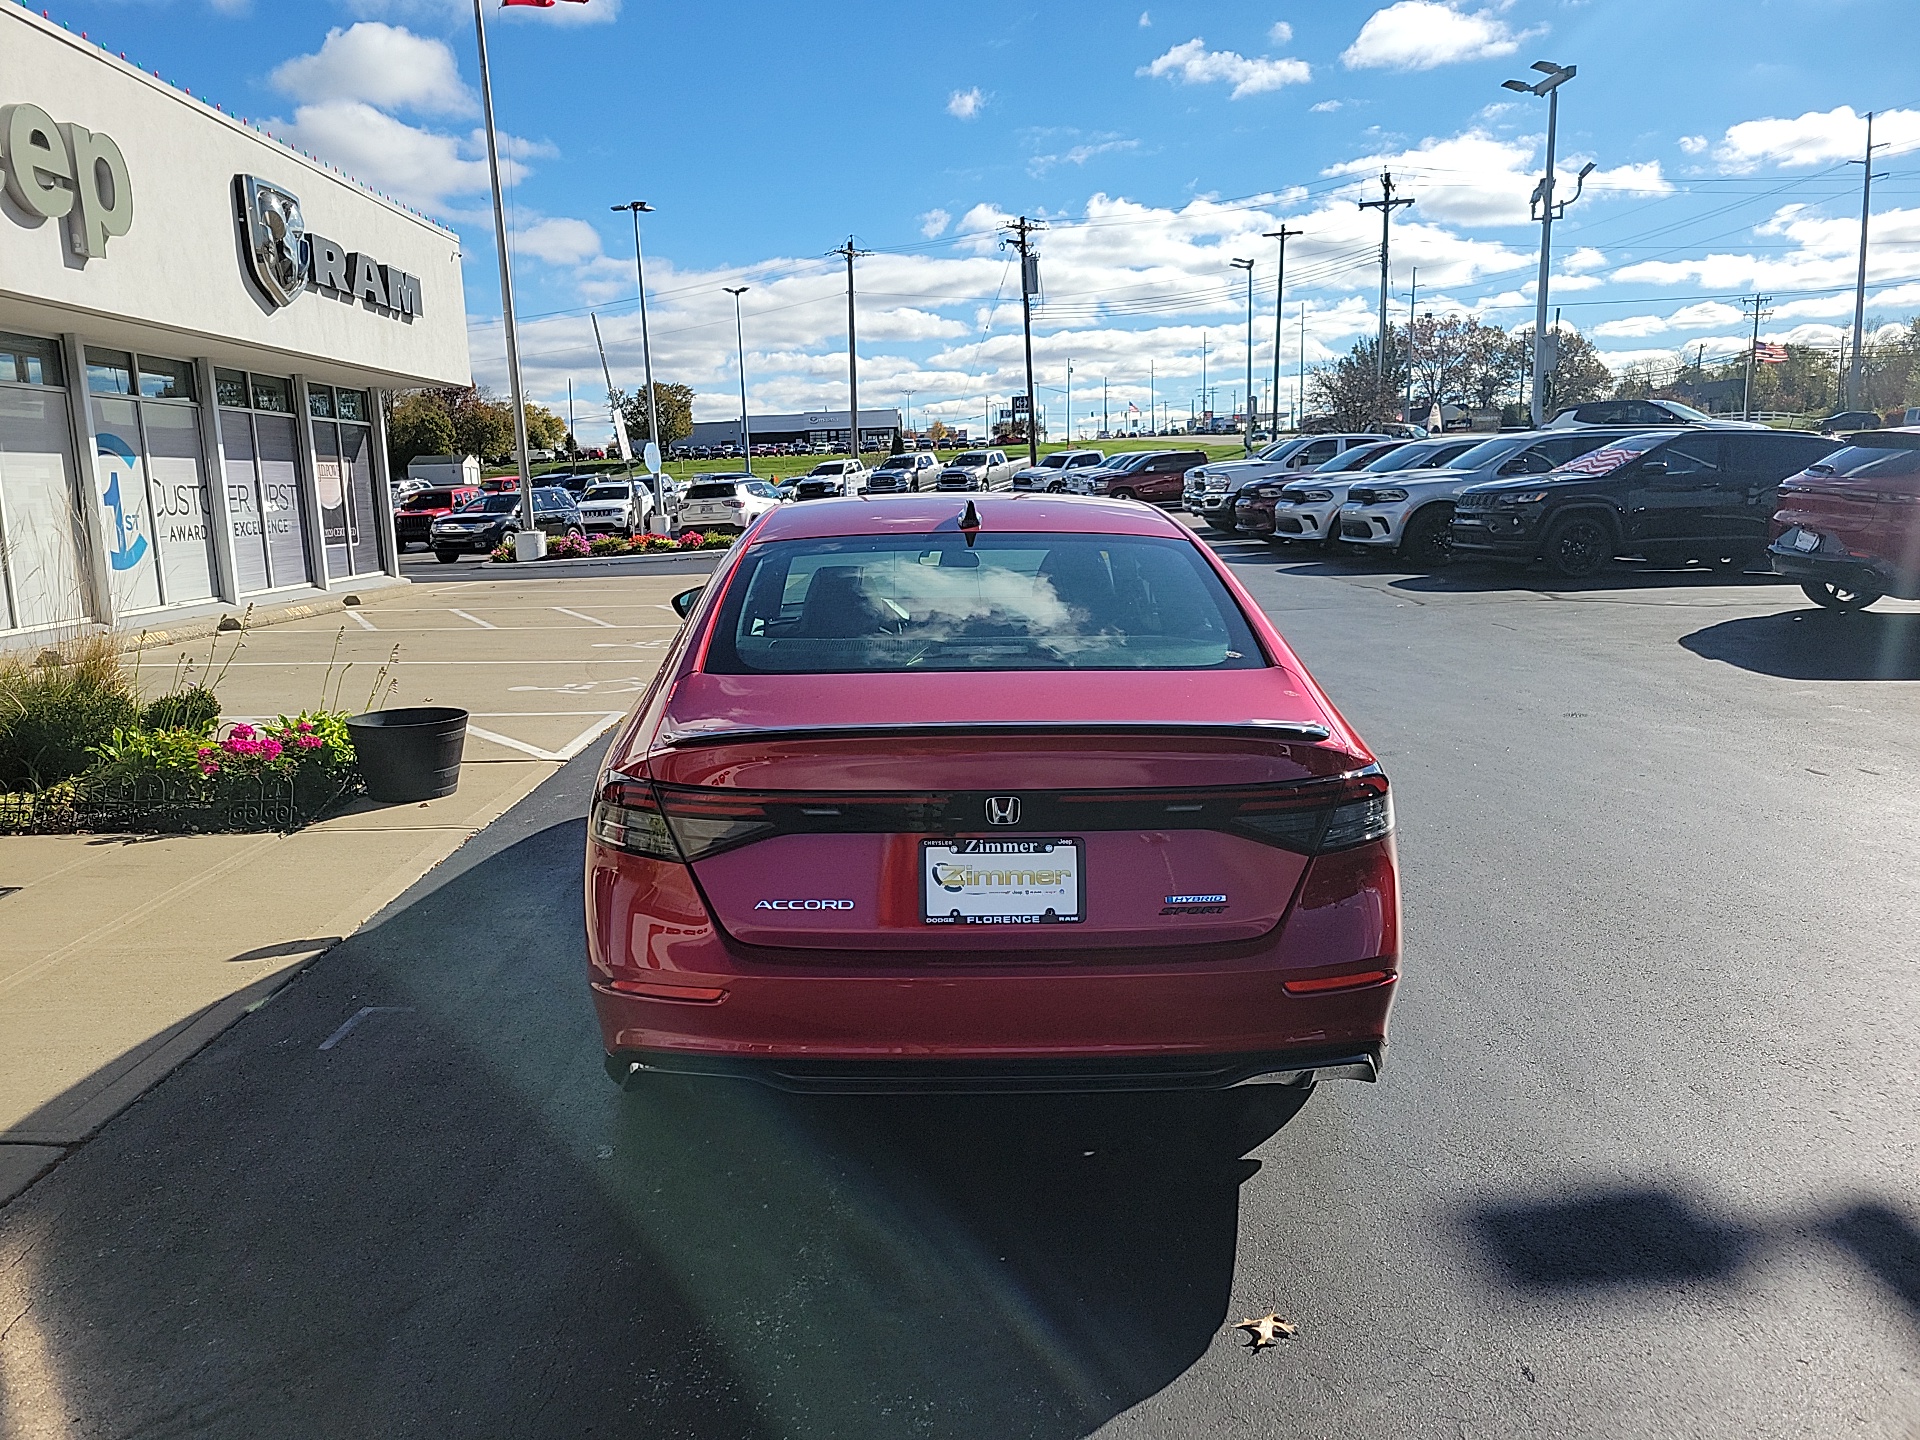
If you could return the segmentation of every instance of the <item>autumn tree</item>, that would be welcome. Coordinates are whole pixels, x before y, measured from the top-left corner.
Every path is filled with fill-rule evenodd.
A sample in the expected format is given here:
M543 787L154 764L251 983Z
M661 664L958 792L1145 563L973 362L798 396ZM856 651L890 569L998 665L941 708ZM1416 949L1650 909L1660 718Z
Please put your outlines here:
M435 392L409 392L397 396L393 401L388 422L389 460L391 474L404 475L410 461L424 455L444 455L452 453L455 437L450 411Z
M528 441L530 449L553 450L561 448L566 441L567 433L565 422L555 413L546 407L529 401L525 406Z
M694 392L684 384L656 382L654 388L661 433L659 443L663 452L679 441L691 435L693 426L692 411ZM613 404L622 416L630 444L637 455L651 437L649 431L650 418L645 385L630 393L616 388L612 394Z
M1339 430L1362 430L1392 420L1400 410L1407 379L1406 356L1398 331L1390 332L1387 363L1383 374L1377 362L1378 339L1363 338L1345 355L1314 373L1308 385L1311 404Z

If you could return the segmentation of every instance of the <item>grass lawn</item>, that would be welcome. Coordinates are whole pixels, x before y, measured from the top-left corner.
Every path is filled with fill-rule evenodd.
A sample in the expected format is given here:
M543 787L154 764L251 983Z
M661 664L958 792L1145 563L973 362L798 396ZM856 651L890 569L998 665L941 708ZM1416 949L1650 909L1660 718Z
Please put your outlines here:
M1142 436L1075 444L1043 443L1039 448L1041 456L1063 449L1098 449L1111 456L1140 450L1179 449L1201 449L1213 460L1239 458L1245 447L1238 437ZM786 480L807 473L813 466L834 457L824 456L755 457L752 467L757 478ZM740 459L668 460L664 473L683 482L696 474L711 472L737 472L744 468ZM531 468L536 479L545 474L594 473L625 474L620 462L584 462L537 464ZM512 466L488 467L484 473L488 478L513 473ZM943 462L950 459L966 447L950 447L935 452ZM1011 459L1022 459L1025 447L1004 447ZM872 451L863 457L871 467L884 456ZM644 475L636 460L636 476Z

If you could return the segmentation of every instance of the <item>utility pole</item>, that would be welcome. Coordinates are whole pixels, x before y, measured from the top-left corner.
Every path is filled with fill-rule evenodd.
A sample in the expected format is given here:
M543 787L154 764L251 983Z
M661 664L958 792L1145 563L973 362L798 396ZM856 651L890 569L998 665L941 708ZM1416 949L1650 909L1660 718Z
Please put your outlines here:
M1387 308L1388 302L1391 215L1394 209L1415 204L1412 198L1394 198L1394 187L1390 172L1383 172L1381 176L1383 195L1381 200L1357 202L1361 209L1378 208L1382 214L1381 270L1377 354L1377 391L1384 390L1389 325Z
M1202 384L1200 390L1200 409L1209 421L1211 420L1210 405L1208 399L1207 372L1208 343L1206 333L1203 329L1202 344Z
M1405 419L1408 423L1412 423L1414 391L1414 374L1413 367L1415 352L1415 312L1417 301L1417 267L1413 267L1409 303L1409 323L1407 335L1407 351L1409 372L1407 386L1407 395Z
M574 405L573 382L571 376L568 381L568 438L570 447L577 446ZM574 457L569 453L569 461Z
M844 245L827 253L845 258L847 272L848 340L848 364L850 395L848 456L857 461L860 453L857 378L857 346L854 271L854 261L873 252L855 249L854 238L850 235Z
M1848 378L1846 402L1843 408L1860 408L1864 351L1864 313L1868 250L1868 234L1871 192L1873 152L1877 148L1887 148L1885 144L1876 147L1872 140L1874 113L1867 112L1867 140L1864 159L1856 163L1863 164L1863 189L1851 367Z
M1066 383L1064 415L1065 440L1068 445L1074 444L1074 435L1071 411L1071 401L1073 370L1073 362L1070 356L1066 364Z
M1296 404L1297 412L1294 425L1296 432L1304 422L1305 414L1304 388L1306 375L1305 358L1306 322L1308 302L1302 302L1300 314L1299 358L1299 370L1297 380Z
M1038 257L1033 248L1032 236L1046 226L1021 215L1009 228L1013 233L1011 240L1003 236L1002 244L1014 248L1021 258L1023 318L1026 376L1027 427L1030 464L1038 464L1037 415L1032 350L1032 326L1031 301L1039 286Z
M615 401L609 365L597 320L597 315L590 311L590 316L607 388L610 417L614 427L616 448L625 465L630 499L633 480L631 456L624 428L624 417Z
M1772 297L1756 293L1750 301L1742 301L1743 310L1751 305L1753 313L1752 339L1747 362L1742 415L1743 420L1751 419L1751 393L1755 370L1755 354L1757 350L1759 325L1772 312L1763 308Z
M1102 381L1103 405L1103 416L1102 431L1103 435L1110 435L1110 423L1108 393L1108 378L1104 375Z
M1148 409L1148 419L1150 431L1157 432L1160 427L1158 423L1156 371L1154 361L1150 360L1150 403Z
M1280 430L1278 411L1281 375L1282 332L1283 328L1282 312L1284 293L1284 276L1286 240L1305 233L1288 229L1284 224L1279 231L1265 233L1264 237L1279 241L1279 261L1276 276L1273 380L1271 396L1271 434L1276 437Z

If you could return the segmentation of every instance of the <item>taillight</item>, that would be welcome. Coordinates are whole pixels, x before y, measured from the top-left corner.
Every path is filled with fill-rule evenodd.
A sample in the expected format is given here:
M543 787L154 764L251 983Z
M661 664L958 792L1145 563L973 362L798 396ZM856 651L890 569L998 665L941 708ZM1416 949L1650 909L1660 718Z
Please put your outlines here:
M1310 855L1349 849L1386 837L1393 831L1393 813L1387 778L1376 766L1323 784L1305 784L1240 801L1231 824L1272 845Z
M590 835L596 841L628 853L664 860L679 861L681 857L650 785L646 781L614 780L607 784L594 804L590 819Z

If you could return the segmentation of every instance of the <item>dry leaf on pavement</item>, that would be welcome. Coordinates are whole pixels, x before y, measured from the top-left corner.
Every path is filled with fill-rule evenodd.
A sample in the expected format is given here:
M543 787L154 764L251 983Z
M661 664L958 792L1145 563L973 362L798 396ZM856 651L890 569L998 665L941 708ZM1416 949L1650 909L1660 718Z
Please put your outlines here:
M1244 1319L1233 1328L1249 1332L1249 1349L1256 1351L1276 1345L1278 1340L1295 1338L1298 1327L1282 1319L1277 1313L1271 1313L1257 1319Z

